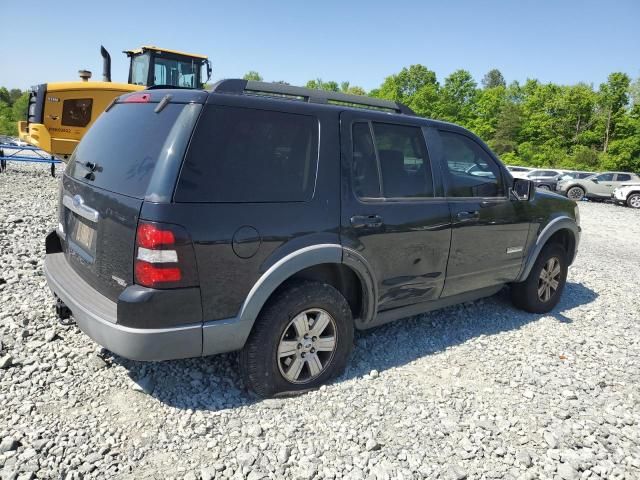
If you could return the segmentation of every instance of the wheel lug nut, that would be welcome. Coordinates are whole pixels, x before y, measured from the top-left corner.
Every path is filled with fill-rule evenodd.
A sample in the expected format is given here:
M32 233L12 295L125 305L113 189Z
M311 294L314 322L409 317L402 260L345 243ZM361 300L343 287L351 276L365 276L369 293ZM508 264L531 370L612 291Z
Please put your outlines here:
M311 348L310 352L313 354L314 352L315 354L315 348Z
M297 349L301 349L302 348L302 344L298 344L297 347Z
M307 355L303 352L301 354L302 359L303 358Z
M312 338L313 343L314 342L317 341L317 337L315 336L313 337Z

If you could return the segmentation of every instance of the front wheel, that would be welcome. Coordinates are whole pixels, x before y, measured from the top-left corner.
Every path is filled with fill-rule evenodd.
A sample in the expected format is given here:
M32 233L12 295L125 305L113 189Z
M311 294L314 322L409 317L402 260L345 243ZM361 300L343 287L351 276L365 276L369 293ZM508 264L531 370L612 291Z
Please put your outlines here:
M635 193L628 196L627 201L627 205L632 208L639 209L640 209L640 193Z
M271 299L260 314L245 346L240 355L240 369L246 386L262 397L299 393L317 388L343 371L353 344L353 322L350 308L345 298L330 284L312 281L301 281L284 287Z
M511 292L512 300L515 306L531 313L547 313L555 307L560 299L565 285L568 269L567 253L560 244L554 243L545 246L540 253L525 281L511 285Z
M575 201L578 201L583 199L585 195L585 191L583 188L576 186L569 188L567 192L567 197Z

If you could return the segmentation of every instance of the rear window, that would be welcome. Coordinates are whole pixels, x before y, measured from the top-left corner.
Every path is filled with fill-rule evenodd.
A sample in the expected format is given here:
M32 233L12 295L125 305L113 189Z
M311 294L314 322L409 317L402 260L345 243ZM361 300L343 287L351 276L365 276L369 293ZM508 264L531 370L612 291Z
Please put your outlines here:
M185 104L169 104L159 113L154 112L156 103L132 104L117 104L108 111L101 114L94 124L84 136L72 155L67 171L68 175L85 183L114 192L137 198L143 198L156 163L167 136Z
M315 183L318 153L318 122L315 117L289 113L233 107L207 106L199 121L182 170L175 197L177 202L273 202L306 201L312 197Z

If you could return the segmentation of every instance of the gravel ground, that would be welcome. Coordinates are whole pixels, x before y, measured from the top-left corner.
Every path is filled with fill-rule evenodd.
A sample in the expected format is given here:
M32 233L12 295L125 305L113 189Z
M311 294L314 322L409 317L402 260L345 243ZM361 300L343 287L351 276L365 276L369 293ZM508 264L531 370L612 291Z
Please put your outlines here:
M232 355L152 364L123 360L100 349L76 328L57 324L42 271L44 235L55 223L57 181L48 176L47 165L11 166L8 173L0 176L0 470L3 479L105 478L109 479L314 478L390 479L395 478L473 479L477 478L552 479L640 478L640 282L640 212L607 204L581 203L583 238L576 264L570 269L566 293L556 311L544 317L514 310L504 292L492 298L401 321L358 335L349 370L334 384L296 398L260 401L243 391Z

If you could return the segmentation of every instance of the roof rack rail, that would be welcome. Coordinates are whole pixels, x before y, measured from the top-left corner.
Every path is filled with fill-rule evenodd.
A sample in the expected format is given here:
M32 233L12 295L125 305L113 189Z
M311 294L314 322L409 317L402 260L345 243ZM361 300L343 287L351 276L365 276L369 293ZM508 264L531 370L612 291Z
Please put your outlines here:
M355 95L329 91L312 89L282 84L239 79L225 79L217 82L213 85L211 91L219 93L224 93L270 95L305 101L309 103L334 104L384 110L407 115L417 115L411 109L402 103L361 95Z

